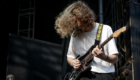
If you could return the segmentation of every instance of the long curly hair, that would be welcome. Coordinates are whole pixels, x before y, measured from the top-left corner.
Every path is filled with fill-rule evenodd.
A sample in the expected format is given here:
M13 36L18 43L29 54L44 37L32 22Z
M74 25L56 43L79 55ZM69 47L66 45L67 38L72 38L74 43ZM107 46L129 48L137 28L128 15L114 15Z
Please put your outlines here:
M90 9L86 3L81 1L76 1L78 2L74 2L70 5L64 9L65 10L61 12L56 18L55 25L55 29L57 32L57 33L61 35L61 38L64 38L72 35L73 37L77 37L77 36L79 37L83 32L82 30L77 27L76 19L77 20L86 22L86 25L88 25L84 28L93 28L94 26L95 16L94 12Z

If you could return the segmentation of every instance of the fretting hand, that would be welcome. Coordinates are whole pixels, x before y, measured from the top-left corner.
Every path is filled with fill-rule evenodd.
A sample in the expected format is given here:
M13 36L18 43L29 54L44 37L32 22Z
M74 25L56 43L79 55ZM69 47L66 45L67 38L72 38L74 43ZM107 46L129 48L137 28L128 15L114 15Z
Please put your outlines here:
M107 57L104 52L104 51L103 47L102 50L99 50L98 45L92 50L92 53L94 56L104 60L106 60Z

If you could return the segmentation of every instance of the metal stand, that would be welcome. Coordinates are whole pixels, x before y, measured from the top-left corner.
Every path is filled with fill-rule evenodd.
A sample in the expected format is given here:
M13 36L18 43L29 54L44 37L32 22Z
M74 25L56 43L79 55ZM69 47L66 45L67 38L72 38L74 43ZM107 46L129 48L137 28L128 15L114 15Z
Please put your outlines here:
M34 38L35 23L35 0L21 0L20 4L19 5L19 9L18 24L18 35L25 36L25 37Z

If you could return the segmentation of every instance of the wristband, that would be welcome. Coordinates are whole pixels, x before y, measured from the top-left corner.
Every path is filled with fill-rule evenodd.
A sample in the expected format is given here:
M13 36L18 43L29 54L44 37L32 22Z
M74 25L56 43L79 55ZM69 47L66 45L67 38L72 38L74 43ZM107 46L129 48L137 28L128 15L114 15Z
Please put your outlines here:
M107 55L106 62L108 60L108 56Z

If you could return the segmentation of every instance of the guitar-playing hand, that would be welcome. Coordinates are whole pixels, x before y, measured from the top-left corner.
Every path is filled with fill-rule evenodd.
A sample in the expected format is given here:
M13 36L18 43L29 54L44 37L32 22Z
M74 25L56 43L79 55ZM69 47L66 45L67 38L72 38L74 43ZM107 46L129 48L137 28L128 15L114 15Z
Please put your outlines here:
M79 68L81 64L80 60L76 59L74 60L72 60L72 65L75 70L79 69Z
M98 47L98 44L92 51L92 53L94 56L104 60L106 60L107 57L104 52L104 51L103 47L101 51Z

